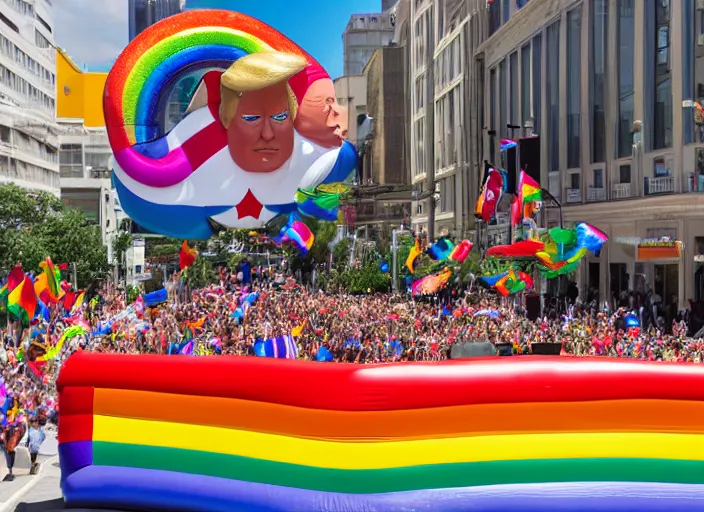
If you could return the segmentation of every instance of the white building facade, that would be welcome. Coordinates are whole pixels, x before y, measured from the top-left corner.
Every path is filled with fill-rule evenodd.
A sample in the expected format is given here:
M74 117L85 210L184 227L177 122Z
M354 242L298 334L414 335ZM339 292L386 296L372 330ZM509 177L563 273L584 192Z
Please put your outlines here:
M520 3L496 1L489 7L489 38L474 55L484 65L486 102L475 106L483 110L488 130L494 130L499 138L507 136L506 125L531 122L541 139L541 185L562 202L564 222L568 225L582 221L595 225L611 238L600 255L586 260L576 276L583 294L596 290L601 301L612 300L627 291L653 292L669 303L674 299L684 308L689 300L704 300L704 117L704 3L694 0L533 0ZM680 248L657 254L638 247L639 242L665 240ZM484 148L487 161L496 159L497 143L486 134ZM557 214L548 213L548 225L557 225Z
M350 19L343 33L344 67L345 76L354 75L362 75L365 67L374 52L378 48L386 46L391 42L394 34L394 28L389 11L381 13L353 14Z
M347 139L352 143L356 145L363 141L358 141L357 132L357 119L359 115L367 113L367 84L365 75L352 75L340 77L334 80L334 86L338 104L348 109L348 130Z
M40 190L59 195L58 130L55 120L55 89L56 67L55 52L53 48L53 25L52 6L50 0L1 0L0 5L0 183L10 182L29 189Z
M111 241L118 228L118 219L116 209L116 194L112 186L110 161L112 154L105 128L86 128L83 124L83 120L74 120L60 119L61 133L59 138L60 144L60 154L61 198L64 203L82 211L87 221L100 227L103 243L108 246L110 255L112 250Z
M409 79L410 102L411 180L417 200L413 203L412 224L417 231L427 232L433 236L444 231L455 237L469 236L474 227L473 208L478 188L480 163L477 158L477 120L470 110L475 87L475 71L472 65L474 49L483 41L485 32L486 4L484 0L410 0L409 33L410 54Z

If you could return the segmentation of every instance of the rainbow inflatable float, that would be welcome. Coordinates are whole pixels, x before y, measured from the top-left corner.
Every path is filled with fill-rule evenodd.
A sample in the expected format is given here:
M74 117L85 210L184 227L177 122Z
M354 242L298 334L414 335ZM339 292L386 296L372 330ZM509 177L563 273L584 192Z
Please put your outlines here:
M704 511L704 366L598 359L522 357L376 366L336 365L256 358L178 358L78 353L69 359L60 376L60 455L63 493L68 506L160 511L379 512L409 511L472 512L517 511Z

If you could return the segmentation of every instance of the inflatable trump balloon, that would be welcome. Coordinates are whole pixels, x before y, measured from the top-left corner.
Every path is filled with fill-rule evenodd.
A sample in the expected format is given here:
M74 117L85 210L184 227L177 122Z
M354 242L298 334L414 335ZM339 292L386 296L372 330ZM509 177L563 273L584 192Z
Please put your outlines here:
M335 193L356 167L357 153L353 145L345 141L348 113L337 104L332 80L322 67L304 51L280 33L260 21L236 12L213 10L190 10L151 26L130 43L117 60L107 79L104 102L107 131L114 154L114 181L122 209L138 224L157 233L180 238L207 238L222 228L260 228L279 215L301 214L328 220L336 218L339 196ZM186 96L184 117L167 131L164 116L171 106L175 86L186 76L199 78L192 91L177 91Z

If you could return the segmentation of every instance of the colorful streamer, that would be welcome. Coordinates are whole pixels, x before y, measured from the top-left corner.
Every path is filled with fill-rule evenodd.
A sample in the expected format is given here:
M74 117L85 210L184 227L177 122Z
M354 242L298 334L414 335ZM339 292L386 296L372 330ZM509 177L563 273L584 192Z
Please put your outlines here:
M411 274L415 273L414 267L415 261L422 252L420 246L420 242L418 237L416 237L414 245L410 249L409 254L406 260L405 265L407 267Z
M429 275L415 281L412 285L412 296L432 294L437 292L446 286L452 274L451 269L447 269L435 274Z

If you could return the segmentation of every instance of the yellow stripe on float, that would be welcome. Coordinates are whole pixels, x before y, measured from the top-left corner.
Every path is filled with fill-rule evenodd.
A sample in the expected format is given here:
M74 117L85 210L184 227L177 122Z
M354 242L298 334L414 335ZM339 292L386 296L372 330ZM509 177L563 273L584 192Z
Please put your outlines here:
M99 441L212 452L315 467L341 469L380 469L435 464L513 460L580 458L630 458L704 460L704 436L693 434L615 433L526 434L450 438L391 442L357 443L321 441L215 427L102 416L96 415L94 419L93 440Z

